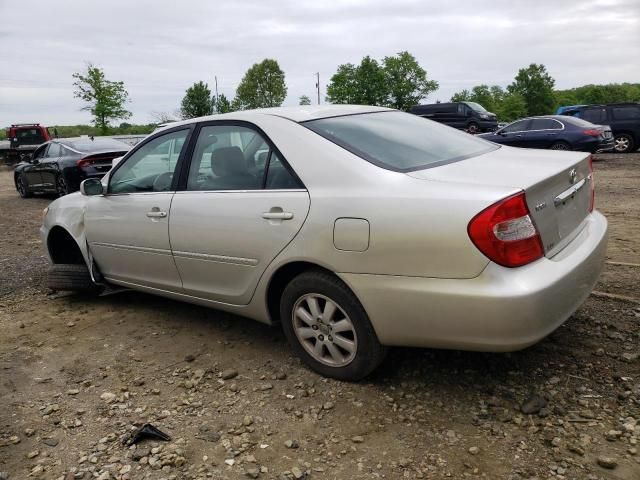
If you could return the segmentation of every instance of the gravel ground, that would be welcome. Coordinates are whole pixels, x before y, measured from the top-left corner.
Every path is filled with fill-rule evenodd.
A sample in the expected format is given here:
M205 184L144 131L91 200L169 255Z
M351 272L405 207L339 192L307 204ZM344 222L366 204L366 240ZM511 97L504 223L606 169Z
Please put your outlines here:
M0 478L102 479L291 478L361 479L381 478L596 479L640 479L640 290L640 153L622 156L602 155L596 165L597 207L609 217L611 232L608 265L594 294L563 327L532 348L506 355L420 349L393 349L381 369L363 383L351 384L325 379L307 370L290 352L282 332L242 318L139 293L128 293L98 298L67 294L49 294L44 285L46 263L38 236L41 212L51 198L20 199L14 190L10 171L0 171L0 473ZM169 442L146 441L127 448L121 442L134 428L148 421L173 437ZM630 298L624 301L607 297L606 293Z

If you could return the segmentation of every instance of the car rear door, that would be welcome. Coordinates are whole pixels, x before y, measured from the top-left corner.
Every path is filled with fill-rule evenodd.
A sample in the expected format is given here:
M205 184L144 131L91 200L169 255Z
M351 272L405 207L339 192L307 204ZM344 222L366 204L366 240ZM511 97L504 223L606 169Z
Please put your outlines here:
M532 118L527 127L527 131L523 133L520 146L527 148L548 148L555 143L562 140L560 134L564 127L561 123L553 119L547 118Z
M182 279L185 294L231 304L242 305L249 303L262 274L269 264L297 234L306 218L310 203L307 191L276 148L263 133L248 122L208 122L200 126L183 191L177 191L172 201L169 225L170 238L174 259Z
M180 160L192 128L177 128L144 142L116 167L109 177L108 192L104 195L89 197L85 215L85 229L90 251L104 277L116 283L138 285L172 291L181 291L182 283L171 253L168 228L170 217L170 208L177 180L174 176L182 160L176 161L166 154L178 139L183 146L180 152Z

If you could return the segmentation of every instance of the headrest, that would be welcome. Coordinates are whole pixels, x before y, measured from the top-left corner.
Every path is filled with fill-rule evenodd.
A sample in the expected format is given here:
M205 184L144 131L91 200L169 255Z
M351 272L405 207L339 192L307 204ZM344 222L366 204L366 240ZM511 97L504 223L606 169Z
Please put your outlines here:
M215 176L223 176L227 175L247 173L246 161L240 147L233 146L235 147L225 147L214 150L211 157L211 168Z

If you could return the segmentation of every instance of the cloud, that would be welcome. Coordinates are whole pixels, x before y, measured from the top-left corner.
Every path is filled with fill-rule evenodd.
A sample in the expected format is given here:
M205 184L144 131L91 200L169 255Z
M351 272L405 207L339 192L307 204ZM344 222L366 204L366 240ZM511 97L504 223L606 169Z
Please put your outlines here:
M481 83L508 85L520 68L532 62L544 63L561 89L585 84L636 81L640 76L640 4L635 0L528 1L486 0L459 2L408 0L390 2L386 0L280 1L205 2L197 1L170 2L165 0L128 2L121 0L100 3L63 0L45 3L31 0L22 0L17 9L15 2L0 0L0 18L12 20L0 23L3 68L0 72L0 126L21 121L37 121L48 124L87 123L90 115L80 110L83 104L73 97L72 72L81 71L88 60L102 67L109 79L124 81L130 95L134 123L150 122L150 111L175 111L187 87L200 79L212 86L216 75L220 92L231 98L246 69L264 58L276 58L285 72L289 93L286 104L296 104L299 96L305 94L315 99L315 72L320 72L323 88L340 63L357 62L365 55L381 58L408 49L433 78L439 81L441 89L428 100L446 100L456 91Z

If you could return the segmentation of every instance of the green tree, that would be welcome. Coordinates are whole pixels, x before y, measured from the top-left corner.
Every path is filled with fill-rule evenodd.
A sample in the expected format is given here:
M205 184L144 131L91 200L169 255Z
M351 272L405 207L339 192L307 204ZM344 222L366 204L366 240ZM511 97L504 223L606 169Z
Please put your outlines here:
M75 88L74 93L74 97L83 100L89 104L82 109L89 111L94 118L93 123L99 129L102 134L106 133L112 120L130 118L132 114L124 108L128 100L128 94L122 81L111 81L106 79L103 70L90 63L87 66L87 73L75 73L71 76L75 79L73 85Z
M199 81L187 89L181 103L181 115L183 119L189 119L213 114L214 102L211 91L206 83Z
M278 61L271 59L266 59L261 62L255 64L246 72L237 89L234 103L237 109L249 109L280 106L286 98L287 92L284 73L279 66Z
M500 121L504 121L509 122L527 116L527 105L525 99L522 95L515 93L506 93L501 100L499 104L496 105L494 112Z
M232 112L233 111L232 104L224 94L220 94L215 104L215 111L220 114Z
M528 115L541 115L553 113L555 101L553 88L556 81L548 74L545 65L532 63L529 67L520 69L513 82L508 88L509 93L522 95L526 103Z
M359 95L358 91L359 87L357 83L356 74L356 65L349 63L338 66L337 72L331 78L327 88L327 100L332 103L337 104L354 104L358 103Z
M386 87L388 90L388 96L385 105L394 108L406 111L417 104L432 92L438 89L438 82L433 80L428 80L427 73L419 64L413 55L406 51L403 51L394 56L384 58L382 63Z
M451 98L451 102L457 102L472 101L471 96L471 92L468 91L470 90L465 89L460 92L455 93Z
M311 99L307 95L303 95L299 97L299 105L311 105Z
M365 56L362 60L355 73L355 79L358 86L358 94L356 98L358 104L367 105L385 105L388 94L388 90L385 78L385 74L383 69L377 61L369 56Z

